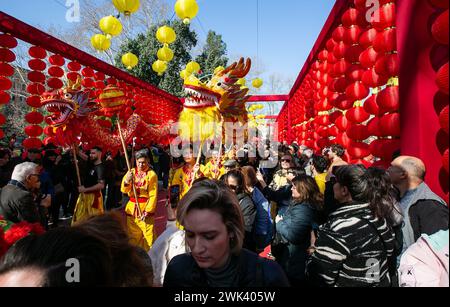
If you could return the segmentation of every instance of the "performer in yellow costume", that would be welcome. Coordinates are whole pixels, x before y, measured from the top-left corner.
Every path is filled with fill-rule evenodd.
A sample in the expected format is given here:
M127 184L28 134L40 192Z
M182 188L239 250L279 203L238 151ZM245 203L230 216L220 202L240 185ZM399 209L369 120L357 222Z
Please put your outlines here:
M156 211L157 202L158 182L157 175L150 167L149 153L148 150L142 150L136 153L136 161L137 169L133 169L124 176L121 188L122 193L127 193L131 200L127 203L125 211L127 216L127 225L131 243L148 251L156 239L156 235L154 227L154 215ZM135 196L132 184L134 183L136 194Z
M218 152L213 152L212 155L211 159L206 165L204 171L204 175L210 179L212 179L219 180L225 173L225 167L224 169L222 158L220 157Z
M178 185L180 188L180 200L185 196L191 187L194 181L199 178L205 177L204 173L206 168L202 165L196 164L196 159L193 153L192 147L187 149L183 151L183 157L185 162L185 166L181 167L176 170L172 180L171 185L172 186Z

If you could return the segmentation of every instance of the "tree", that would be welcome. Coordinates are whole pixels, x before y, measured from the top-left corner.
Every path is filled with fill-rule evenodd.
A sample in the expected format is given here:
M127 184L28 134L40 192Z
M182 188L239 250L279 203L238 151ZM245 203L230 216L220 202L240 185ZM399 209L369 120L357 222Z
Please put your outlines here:
M139 59L138 65L130 71L131 74L160 88L176 96L183 96L183 91L182 87L183 81L179 75L185 66L192 59L190 52L197 43L197 34L187 26L178 20L172 22L168 21L157 26L150 27L146 34L140 34L134 39L129 40L121 46L119 52L115 58L116 66L125 70L125 68L121 61L122 55L128 52L135 54ZM174 59L168 65L167 71L161 76L152 70L152 63L157 60L157 50L163 46L156 38L156 33L158 28L164 25L170 26L175 30L177 37L176 41L170 46L174 53Z
M200 55L197 56L196 61L200 64L202 71L201 77L213 74L215 69L220 66L226 67L228 63L227 50L227 46L225 42L223 42L221 35L216 34L216 32L210 30L208 33L206 43Z

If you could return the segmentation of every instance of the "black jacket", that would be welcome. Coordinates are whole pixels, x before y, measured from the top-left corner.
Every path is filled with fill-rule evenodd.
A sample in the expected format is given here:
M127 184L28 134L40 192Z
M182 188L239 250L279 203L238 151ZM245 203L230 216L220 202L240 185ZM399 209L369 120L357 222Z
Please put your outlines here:
M6 219L14 223L18 223L24 221L32 223L40 223L40 216L35 202L33 196L31 192L27 191L23 185L17 182L16 183L12 182L4 187L1 192L0 214Z
M255 222L256 214L256 207L249 195L245 193L240 193L242 194L237 195L239 202L240 207L243 215L245 232L244 243L243 247L251 251L256 251L256 244L253 231Z
M236 285L230 285L230 287L289 287L289 283L284 273L278 264L270 260L264 259L253 253L247 250L243 249L239 256L234 256L232 261L238 261L238 265L237 274L239 274ZM184 254L173 258L167 268L164 280L164 287L188 287L203 288L210 287L205 271L199 267L193 257L189 254Z

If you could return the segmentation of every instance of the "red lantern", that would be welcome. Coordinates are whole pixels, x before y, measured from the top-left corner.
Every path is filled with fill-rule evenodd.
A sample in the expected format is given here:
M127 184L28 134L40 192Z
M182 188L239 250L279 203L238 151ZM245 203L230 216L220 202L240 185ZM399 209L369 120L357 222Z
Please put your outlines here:
M16 39L12 36L8 34L0 34L0 47L11 49L17 47L18 43Z
M364 48L359 45L353 45L348 48L344 56L346 60L350 63L359 63L360 61L360 59L359 61L361 53L364 51Z
M344 94L340 96L334 101L334 106L335 106L339 109L343 110L347 110L353 107L354 102L348 99L346 95Z
M26 101L27 105L33 108L40 108L41 106L41 101L40 96L30 96L26 98Z
M346 117L350 122L357 123L362 123L366 121L370 118L370 115L365 111L363 107L355 107L347 111L346 116Z
M391 29L386 29L385 31L378 33L376 38L374 42L374 49L379 53L385 53L395 51L397 50L397 44L396 29L394 28L389 28Z
M12 83L10 79L2 76L0 76L0 90L4 91L9 90L11 89L12 85Z
M395 3L389 3L380 7L380 8L377 13L376 11L374 17L380 17L378 18L372 18L372 26L378 30L382 30L390 27L395 26L396 18L396 7Z
M349 126L349 122L346 117L343 114L337 118L335 122L336 127L341 131L345 131L347 130Z
M62 66L66 63L65 62L64 58L60 55L55 54L55 55L50 56L49 59L50 64L56 66Z
M346 44L351 45L358 43L359 38L362 32L361 28L359 26L355 25L354 25L349 28L346 29L343 40Z
M58 78L55 78L53 77L48 79L47 84L50 88L55 89L59 89L63 87L64 85L62 81Z
M61 67L57 66L53 66L48 69L48 71L49 75L53 77L60 78L64 76L64 71Z
M36 71L32 71L28 73L28 79L32 82L36 82L41 83L45 82L45 76L42 72Z
M338 60L333 66L333 68L332 73L333 73L335 77L340 76L345 74L349 67L349 63L344 59L340 59L342 60Z
M343 59L347 51L348 47L344 42L338 42L335 46L333 50L333 52L334 56L338 59Z
M447 173L449 173L449 149L447 149L444 153L442 157L442 162L443 166Z
M393 112L398 111L400 107L399 100L399 90L398 86L389 86L379 93L376 100L382 114L386 113L387 112Z
M95 80L97 81L101 81L105 80L105 74L101 72L95 72L94 77Z
M13 76L14 72L14 71L13 67L9 64L8 63L0 62L0 76L10 77Z
M87 79L83 79L82 84L85 88L90 88L94 87L94 83L93 79L89 78L85 78Z
M31 83L27 85L27 92L33 95L41 95L45 92L45 88L42 84L38 83Z
M42 123L44 119L43 115L41 113L34 111L35 112L31 112L26 115L25 118L28 123L37 125L38 124Z
M432 26L432 33L435 40L441 44L445 45L449 45L449 11L448 9L440 15L434 22Z
M376 61L375 68L376 73L380 75L388 76L392 77L393 76L397 76L399 75L399 71L398 54L389 54L384 56L383 56Z
M369 48L362 52L359 57L359 62L360 62L362 67L366 68L370 68L374 66L378 58L378 53L372 48L374 47L369 47Z
M441 67L437 73L436 82L436 83L438 86L440 91L441 91L447 95L449 95L449 62L446 63L446 64Z
M33 59L28 62L28 64L29 68L36 71L41 71L45 70L46 66L46 63L43 61L39 59Z
M387 82L389 77L386 75L381 75L377 74L374 68L373 68L364 72L362 77L362 81L364 85L371 88L378 87L385 85Z
M324 61L326 61L328 56L328 51L326 50L322 50L319 54L318 56L319 60Z
M372 28L370 28L370 29L361 34L359 41L360 45L364 47L364 48L368 48L371 46L372 46L378 32L376 29Z
M360 13L361 12L354 8L350 8L343 14L342 18L342 22L345 27L349 27L353 25L366 26L367 24L364 14Z
M443 130L448 134L449 134L449 107L448 105L440 112L439 119L440 125Z
M366 144L366 143L351 141L347 149L348 154L355 159L362 159L370 155L369 145Z
M10 50L8 49L0 48L0 62L14 62L16 58L15 54Z
M94 72L92 68L88 67L86 67L82 69L82 75L87 78L90 78L94 76Z
M348 148L351 141L350 139L345 132L343 133L341 133L336 136L335 141L336 143L341 145L345 148Z
M379 124L379 128L382 136L387 136L400 137L401 132L400 127L400 117L399 113L393 113L391 114L387 114L380 118Z
M78 78L82 76L79 73L75 72L70 72L66 74L67 78L68 79L74 82L77 81Z
M351 82L361 81L364 71L361 67L360 65L353 65L351 66L350 66L346 74L347 79Z
M349 99L354 101L361 100L368 96L370 92L368 88L362 83L362 82L358 81L349 85L346 90L346 94Z
M378 105L376 101L377 95L372 95L365 101L363 106L365 111L370 114L375 115L380 115L380 111Z
M344 36L346 29L341 25L337 27L336 28L332 33L332 37L335 42L339 42L343 41Z
M1 105L9 103L11 98L9 94L3 91L0 91L0 105Z
M67 64L69 65L67 66L70 71L77 72L81 69L81 65L79 63L75 62L71 62Z
M448 9L449 7L449 1L445 0L428 0L429 3L433 6L439 8Z
M329 136L336 137L339 133L339 129L335 126L333 126L329 128L328 131Z
M36 138L29 138L24 140L22 145L27 149L38 149L42 147L42 143L40 139Z
M331 89L338 93L344 93L348 85L348 80L344 77L342 78L340 78L333 81L331 85Z
M47 57L47 53L46 50L40 47L34 46L33 46L29 48L29 52L28 52L31 57L39 59L44 59Z
M329 39L326 44L326 49L329 51L327 57L327 61L330 55L333 51L334 48L336 44L333 39Z
M379 127L379 119L378 117L374 117L374 118L370 120L367 126L367 129L370 135L373 136L377 136L377 137L381 135Z
M41 126L37 125L32 125L25 127L25 134L31 137L36 137L40 136L43 132L43 128Z
M348 136L350 139L355 140L362 141L366 139L370 136L367 126L363 125L350 123L348 128L346 132Z
M377 139L379 140L375 140L370 144L369 149L370 151L373 155L382 159L389 162L393 160L393 154L400 149L400 140L398 139Z

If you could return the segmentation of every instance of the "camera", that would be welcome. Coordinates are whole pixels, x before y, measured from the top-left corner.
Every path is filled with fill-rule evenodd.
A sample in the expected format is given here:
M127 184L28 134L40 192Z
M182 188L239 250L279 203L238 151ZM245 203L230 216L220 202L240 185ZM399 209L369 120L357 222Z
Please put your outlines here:
M175 209L177 206L180 199L180 186L178 185L174 185L169 188L169 202L172 209Z

